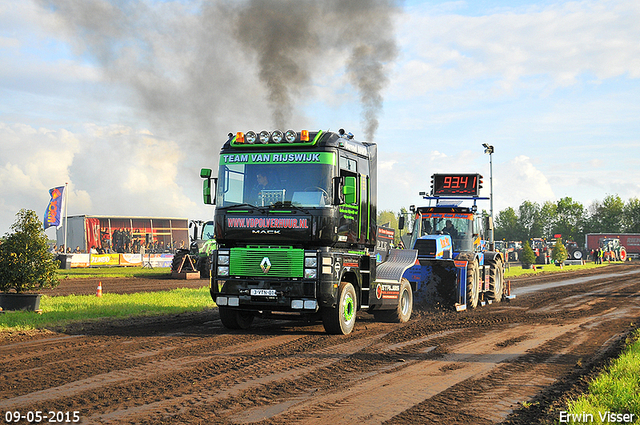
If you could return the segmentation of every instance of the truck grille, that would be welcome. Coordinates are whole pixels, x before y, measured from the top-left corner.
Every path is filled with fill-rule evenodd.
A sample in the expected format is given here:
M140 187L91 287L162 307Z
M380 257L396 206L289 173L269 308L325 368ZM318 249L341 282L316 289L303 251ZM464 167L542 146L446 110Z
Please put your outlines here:
M275 277L295 277L299 278L303 277L304 259L304 251L300 249L278 248L234 248L230 250L230 276ZM266 273L262 268L270 265Z
M418 251L418 256L435 256L436 252L436 239L420 239L416 241L415 247Z

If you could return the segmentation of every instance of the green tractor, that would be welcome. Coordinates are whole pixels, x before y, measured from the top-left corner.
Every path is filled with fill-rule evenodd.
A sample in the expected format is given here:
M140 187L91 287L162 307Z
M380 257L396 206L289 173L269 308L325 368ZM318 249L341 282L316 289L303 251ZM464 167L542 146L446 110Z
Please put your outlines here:
M190 220L189 227L193 232L190 238L190 244L189 249L178 249L174 255L171 268L172 276L176 278L181 278L199 272L199 278L210 278L210 262L211 256L217 247L214 235L214 225L213 221Z

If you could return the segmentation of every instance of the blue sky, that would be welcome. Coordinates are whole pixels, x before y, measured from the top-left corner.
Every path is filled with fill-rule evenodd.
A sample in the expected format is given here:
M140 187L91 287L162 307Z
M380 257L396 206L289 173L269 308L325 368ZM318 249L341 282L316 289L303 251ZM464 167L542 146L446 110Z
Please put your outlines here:
M495 212L528 200L542 203L569 196L587 206L615 193L624 200L640 196L640 120L640 3L632 0L589 1L405 1L394 15L390 33L397 46L397 56L385 63L386 81L380 92L383 100L373 141L379 143L379 209L395 210L422 202L417 192L428 189L430 175L435 172L481 172L489 187L489 157L483 153L482 143L493 144ZM102 13L85 15L76 2L65 0L5 0L0 7L0 216L0 235L7 231L20 207L43 213L48 201L48 189L68 182L70 190L69 214L139 215L210 218L213 210L201 204L199 169L217 165L217 151L228 132L274 127L266 89L259 79L255 57L240 48L216 7L223 2L133 2L124 13L105 0L78 2ZM335 46L309 60L311 70L308 82L297 89L287 127L317 129L347 129L361 139L365 132L359 95L347 77L345 53Z

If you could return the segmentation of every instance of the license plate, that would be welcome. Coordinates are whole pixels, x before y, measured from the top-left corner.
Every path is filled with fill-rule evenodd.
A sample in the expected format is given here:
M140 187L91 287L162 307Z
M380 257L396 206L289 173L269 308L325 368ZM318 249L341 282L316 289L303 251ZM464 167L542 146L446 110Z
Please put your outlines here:
M275 297L276 295L276 290L274 289L251 289L250 291L250 295L253 296L264 296Z

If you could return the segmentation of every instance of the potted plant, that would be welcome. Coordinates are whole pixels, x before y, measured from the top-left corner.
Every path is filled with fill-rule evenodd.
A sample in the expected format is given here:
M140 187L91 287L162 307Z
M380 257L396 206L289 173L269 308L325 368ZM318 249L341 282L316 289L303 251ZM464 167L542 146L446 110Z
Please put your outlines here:
M561 238L558 238L553 248L552 253L552 259L556 266L562 267L565 261L568 257L568 254L566 248L562 242Z
M43 225L33 210L22 209L16 214L17 220L11 227L11 231L6 234L0 242L0 306L5 310L39 310L40 294L32 292L41 289L55 287L59 282L56 274L59 264L48 250L47 239L43 229Z
M528 241L527 240L524 244L522 253L520 261L521 261L522 267L524 269L529 269L536 259L536 257Z

